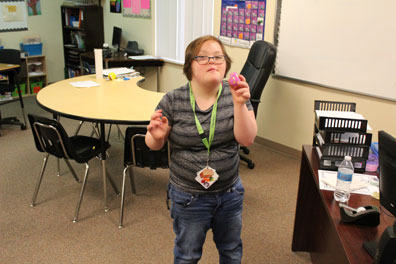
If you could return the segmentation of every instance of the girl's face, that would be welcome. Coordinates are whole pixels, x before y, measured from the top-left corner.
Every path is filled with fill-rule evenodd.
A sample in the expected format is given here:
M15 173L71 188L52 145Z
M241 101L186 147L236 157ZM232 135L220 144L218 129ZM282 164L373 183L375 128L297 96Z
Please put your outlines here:
M224 60L219 65L216 61L216 64L213 58L211 58L207 64L200 64L195 60L193 61L192 66L192 80L206 85L219 85L223 79L225 74L226 66L226 61ZM214 40L211 40L204 42L200 50L196 56L206 56L211 57L222 55L224 55L220 45Z

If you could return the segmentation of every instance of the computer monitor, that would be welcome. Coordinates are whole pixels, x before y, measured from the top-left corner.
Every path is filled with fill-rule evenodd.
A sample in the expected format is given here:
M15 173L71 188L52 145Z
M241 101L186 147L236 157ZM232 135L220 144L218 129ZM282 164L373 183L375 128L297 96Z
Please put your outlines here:
M380 195L380 204L384 207L396 218L396 139L392 136L384 131L379 131L378 135L379 143L379 153L380 183L379 187Z
M384 131L379 131L378 136L379 159L380 177L379 176L380 205L385 208L392 214L394 219L396 216L396 144L396 139L392 136ZM374 259L374 263L395 263L396 259L396 221L394 221L393 226L388 226L382 234L379 241L368 241L363 243L363 246ZM384 214L389 214L386 212L381 212Z
M121 51L120 50L121 39L122 33L122 29L114 26L113 28L112 45L113 47L117 49L117 52Z

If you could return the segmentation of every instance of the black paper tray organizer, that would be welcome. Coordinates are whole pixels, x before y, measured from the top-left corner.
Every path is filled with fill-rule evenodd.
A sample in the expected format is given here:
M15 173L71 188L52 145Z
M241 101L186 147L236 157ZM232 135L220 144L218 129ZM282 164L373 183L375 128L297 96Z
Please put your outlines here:
M324 101L316 100L314 106L315 118L313 144L316 150L319 160L319 168L329 170L337 170L339 165L343 160L345 156L351 156L354 167L356 172L364 172L369 153L372 138L372 134L367 132L368 122L359 115L355 113L356 107L355 103L344 102Z
M372 139L372 135L371 133L359 132L345 132L333 131L319 130L315 125L315 136L317 139L318 144L324 144L328 143L335 144L361 145L370 147L371 145Z
M350 156L353 158L357 158L368 159L369 152L370 146L363 145L343 144L335 144L329 143L323 144L319 144L317 136L315 136L316 142L316 146L318 146L321 151L322 156L327 157L334 157L343 159L346 156Z
M338 168L339 164L343 161L344 157L344 156L340 157L342 156L325 155L329 153L323 153L320 147L316 145L316 152L318 156L319 160L319 169L336 171ZM352 156L352 162L354 167L354 171L355 173L364 172L365 170L367 158L355 157Z
M327 101L319 100L315 100L314 103L314 110L318 110L337 111L342 111L355 112L356 108L356 103L347 102Z
M336 131L341 132L345 131L350 132L366 132L367 130L367 120L361 119L342 118L338 117L317 116L316 112L315 114L316 118L316 125L319 130L332 131Z

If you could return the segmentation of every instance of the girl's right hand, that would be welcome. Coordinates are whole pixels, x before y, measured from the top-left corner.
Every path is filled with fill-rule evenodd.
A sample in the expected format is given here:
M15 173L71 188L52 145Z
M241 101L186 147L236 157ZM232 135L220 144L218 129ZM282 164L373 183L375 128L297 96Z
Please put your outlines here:
M162 113L162 109L158 109L160 110L155 111L153 115L151 117L149 125L147 126L147 130L155 140L160 140L164 139L167 133L168 125L168 120Z

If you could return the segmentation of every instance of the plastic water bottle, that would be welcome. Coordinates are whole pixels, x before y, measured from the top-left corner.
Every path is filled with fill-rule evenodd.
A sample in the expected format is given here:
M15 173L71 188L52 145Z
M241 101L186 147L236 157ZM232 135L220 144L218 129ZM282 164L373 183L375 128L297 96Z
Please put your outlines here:
M345 156L344 160L341 163L338 168L337 179L336 189L334 192L334 199L339 202L345 203L349 200L350 194L350 186L352 182L352 180L354 169L350 156Z

